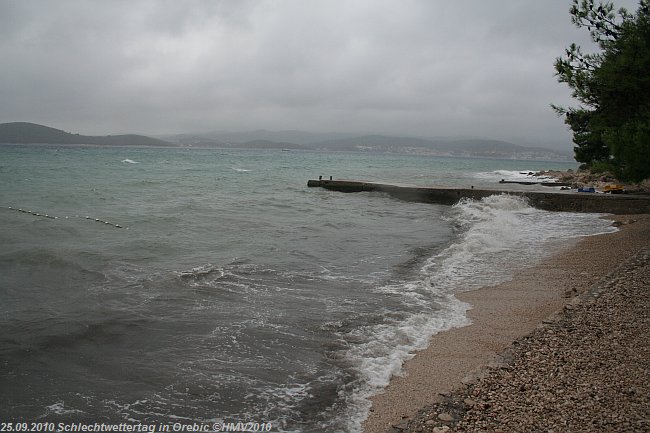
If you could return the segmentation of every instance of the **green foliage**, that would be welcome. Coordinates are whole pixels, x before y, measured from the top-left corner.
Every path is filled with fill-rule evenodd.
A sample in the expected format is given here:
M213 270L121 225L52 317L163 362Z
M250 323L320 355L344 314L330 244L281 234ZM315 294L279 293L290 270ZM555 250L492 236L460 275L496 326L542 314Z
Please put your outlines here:
M552 107L560 114L565 116L565 122L573 132L575 158L589 167L601 162L614 166L624 179L638 181L650 177L650 0L641 0L637 12L633 15L620 8L617 16L611 3L600 3L597 7L593 0L574 0L571 10L572 20L577 27L586 27L603 52L592 54L584 54L578 45L573 44L565 51L565 57L556 59L555 65L558 81L566 83L572 90L572 96L582 104L579 108Z
M608 162L594 162L590 167L590 171L595 174L610 173L616 176L620 175L618 167Z
M621 172L624 178L636 181L640 181L650 177L650 116L647 110L644 115L640 115L625 123L619 128L612 128L608 131L607 140L610 145L614 157L614 161L618 161L621 168Z

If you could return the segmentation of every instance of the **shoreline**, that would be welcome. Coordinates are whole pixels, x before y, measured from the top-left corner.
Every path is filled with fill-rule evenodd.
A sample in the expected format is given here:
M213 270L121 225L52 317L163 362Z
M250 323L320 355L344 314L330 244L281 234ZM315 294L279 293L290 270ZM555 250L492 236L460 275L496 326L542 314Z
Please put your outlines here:
M416 353L415 357L404 364L402 376L393 377L384 392L373 397L371 411L363 426L364 433L383 433L405 429L417 412L434 403L442 402L445 395L461 390L478 379L489 365L498 365L501 354L517 340L529 334L557 313L576 296L582 294L648 244L650 232L650 214L610 216L621 229L615 232L571 240L572 244L532 267L519 270L509 282L456 295L461 300L473 306L467 313L473 324L437 334L431 337L428 348Z

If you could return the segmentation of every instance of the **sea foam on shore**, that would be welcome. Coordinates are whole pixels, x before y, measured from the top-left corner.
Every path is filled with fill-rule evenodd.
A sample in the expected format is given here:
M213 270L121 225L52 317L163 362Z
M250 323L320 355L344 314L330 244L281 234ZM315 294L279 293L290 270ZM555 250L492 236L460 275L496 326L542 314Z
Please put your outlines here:
M420 353L406 365L407 377L393 379L384 395L374 398L374 410L364 426L364 432L384 432L392 425L400 429L423 428L417 431L431 431L435 426L454 425L451 421L442 422L438 415L444 413L443 419L448 419L446 410L452 412L450 420L457 420L458 416L444 405L432 408L428 405L440 398L437 393L447 391L451 388L464 389L461 379L470 371L488 363L494 354L508 347L511 342L533 330L543 320L566 303L567 293L581 293L648 243L650 220L647 216L620 219L624 226L621 232L582 239L576 246L544 261L535 267L518 272L514 280L492 287L464 294L460 297L476 307L469 313L474 325L435 335L428 349ZM415 411L424 407L416 420L409 420ZM445 364L452 353L455 359L455 365ZM625 271L613 280L625 282ZM500 427L494 417L490 428ZM517 413L510 412L509 419L516 420ZM594 379L593 386L598 387L600 382ZM467 379L469 384L475 383L475 379ZM504 383L511 381L509 377L503 379ZM550 404L547 409L552 410L554 404ZM580 331L589 334L588 328ZM547 374L542 380L549 380Z

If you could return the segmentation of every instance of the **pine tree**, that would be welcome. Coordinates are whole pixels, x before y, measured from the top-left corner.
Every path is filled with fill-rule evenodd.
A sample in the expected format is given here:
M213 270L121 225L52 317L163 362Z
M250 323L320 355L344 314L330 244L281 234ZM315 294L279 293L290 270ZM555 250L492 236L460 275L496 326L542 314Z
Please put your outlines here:
M610 167L623 179L637 181L650 177L650 0L641 0L637 12L632 15L622 8L615 13L613 3L603 3L595 4L594 0L574 0L570 11L573 23L580 28L587 28L594 42L598 43L601 53L584 54L579 46L573 44L565 51L565 56L556 59L555 66L558 81L566 83L572 90L572 96L582 104L577 108L552 107L560 114L565 116L565 122L572 129L576 160L591 168Z

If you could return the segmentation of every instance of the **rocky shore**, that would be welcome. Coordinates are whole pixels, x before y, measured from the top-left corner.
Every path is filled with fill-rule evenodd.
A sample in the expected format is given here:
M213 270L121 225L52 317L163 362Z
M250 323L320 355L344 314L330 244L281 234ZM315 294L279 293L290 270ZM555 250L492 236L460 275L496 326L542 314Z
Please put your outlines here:
M650 249L645 249L622 265L604 281L565 306L562 313L547 320L532 334L515 342L512 348L502 353L500 360L474 378L467 378L467 388L443 396L443 401L420 411L416 418L394 429L398 431L423 432L649 432L650 425Z
M618 185L622 186L626 193L639 194L650 194L650 178L640 183L627 183L617 180L613 174L608 172L598 173L594 173L584 170L572 171L574 170L560 171L549 170L534 173L534 177L550 178L557 179L558 182L569 184L571 188L577 189L583 187L593 187L599 190L603 190L606 186Z
M622 226L620 232L586 238L570 249L508 283L462 295L476 308L469 312L475 324L433 336L431 347L406 364L406 377L393 380L384 394L376 397L370 417L364 427L365 433L433 432L650 432L650 215L620 217L614 224ZM423 399L428 400L413 409L414 402ZM464 353L464 346L472 346Z

